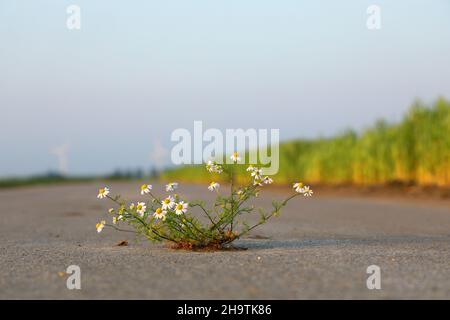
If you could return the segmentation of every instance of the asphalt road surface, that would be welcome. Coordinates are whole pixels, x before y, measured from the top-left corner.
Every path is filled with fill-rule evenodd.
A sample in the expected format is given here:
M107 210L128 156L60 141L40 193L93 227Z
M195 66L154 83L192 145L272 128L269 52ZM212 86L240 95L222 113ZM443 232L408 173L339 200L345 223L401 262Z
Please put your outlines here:
M308 199L300 197L291 202L281 215L260 228L253 231L250 238L241 240L237 244L249 249L244 251L192 252L169 249L162 245L136 241L131 233L122 233L106 228L98 235L94 223L107 217L108 201L96 199L98 184L90 184L40 186L0 190L0 299L7 299L202 299L383 299L424 298L450 299L450 209L448 204L440 203L349 197L317 196ZM66 284L68 265L79 265L81 272L81 290L68 290ZM366 268L371 265L378 265L381 271L381 289L368 290L366 281L369 276ZM111 184L112 189L135 201L140 198L137 185L128 183ZM189 198L211 196L203 185L181 186L179 193ZM268 191L259 201L260 206L270 207L271 198L283 198L282 192L277 190ZM115 246L120 240L129 240L129 246Z

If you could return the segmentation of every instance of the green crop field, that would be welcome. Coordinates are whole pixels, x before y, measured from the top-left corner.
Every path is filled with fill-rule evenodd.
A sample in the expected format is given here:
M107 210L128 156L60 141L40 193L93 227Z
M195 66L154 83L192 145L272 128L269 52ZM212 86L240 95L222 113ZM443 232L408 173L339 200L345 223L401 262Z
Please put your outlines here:
M295 177L308 183L333 184L350 184L361 185L382 184L394 182L423 185L450 185L450 102L441 97L431 105L427 105L419 101L414 102L400 123L388 123L382 120L377 121L373 126L359 133L350 130L330 138L320 138L309 140L299 139L285 142L280 145L280 169L274 180L279 183L289 183ZM165 171L162 178L173 180L207 181L211 179L203 166L187 166ZM240 177L245 173L243 169Z

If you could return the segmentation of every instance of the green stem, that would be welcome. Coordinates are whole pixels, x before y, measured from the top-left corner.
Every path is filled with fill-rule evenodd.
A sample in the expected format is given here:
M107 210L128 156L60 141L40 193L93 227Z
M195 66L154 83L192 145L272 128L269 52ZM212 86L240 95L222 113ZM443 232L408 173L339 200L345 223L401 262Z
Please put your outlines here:
M114 225L108 224L106 224L104 225L112 228L118 231L124 232L128 232L137 234L139 233L133 230L127 230L119 228Z
M253 229L263 224L273 216L277 212L283 207L292 199L297 196L301 194L297 193L296 193L291 196L285 199L281 204L279 208L273 211L267 216L263 219L265 220L259 222L248 229L239 235L237 238L239 238L251 231Z
M197 206L201 208L202 210L206 215L212 224L215 225L215 223L211 216L210 215L204 207L200 204L190 204L191 207L195 207Z
M233 230L232 225L233 221L237 215L242 211L238 209L240 208L240 206L248 200L251 197L247 196L246 197L239 201L236 207L236 211L233 213L232 211L231 227L231 231ZM252 185L245 191L245 195L246 194L250 191L256 190L257 189L257 185ZM231 223L227 223L220 229L223 230Z
M234 167L232 167L230 171L230 175L231 179L230 184L230 190L231 196L230 194L231 200L231 218L230 229L231 233L233 229L234 215L234 174L233 176L234 171Z
M187 223L188 221L191 226L205 237L208 238L208 236L196 226L193 222L189 220L185 214L183 214L183 216Z
M154 196L152 192L151 191L147 192L151 195L150 196L160 204L161 204L161 199Z

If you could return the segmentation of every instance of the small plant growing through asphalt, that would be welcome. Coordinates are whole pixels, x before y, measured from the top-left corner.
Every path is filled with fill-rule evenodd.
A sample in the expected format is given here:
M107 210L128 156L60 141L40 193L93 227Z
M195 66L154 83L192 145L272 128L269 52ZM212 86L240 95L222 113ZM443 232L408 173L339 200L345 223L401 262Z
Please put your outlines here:
M233 164L221 164L211 161L207 163L206 168L210 173L227 175L230 186L228 194L223 196L220 192L220 184L212 181L208 187L208 191L217 193L217 197L211 207L207 207L202 201L188 201L182 198L174 192L178 187L178 183L170 183L166 185L167 195L163 197L153 194L152 185L145 184L140 187L141 196L149 196L151 200L128 204L120 195L111 196L109 188L105 187L99 190L98 199L106 198L116 203L117 207L108 210L112 217L112 225L103 220L96 225L97 232L101 232L105 226L121 231L131 231L143 236L149 240L157 242L164 241L171 243L173 248L188 249L221 249L226 247L234 241L242 237L255 228L265 223L271 218L279 215L282 208L291 200L300 195L307 197L312 196L313 192L310 187L298 182L293 185L293 194L282 201L273 201L271 211L267 212L261 208L258 209L260 217L258 222L251 225L245 220L244 216L252 213L256 208L249 203L253 198L258 196L264 185L272 184L273 180L269 176L262 177L262 169L250 165L247 169L250 177L245 185L237 185L234 181L236 166L241 159L235 151L231 157ZM132 226L135 230L125 230L118 226L124 223ZM206 223L201 221L197 218L197 214L202 214Z

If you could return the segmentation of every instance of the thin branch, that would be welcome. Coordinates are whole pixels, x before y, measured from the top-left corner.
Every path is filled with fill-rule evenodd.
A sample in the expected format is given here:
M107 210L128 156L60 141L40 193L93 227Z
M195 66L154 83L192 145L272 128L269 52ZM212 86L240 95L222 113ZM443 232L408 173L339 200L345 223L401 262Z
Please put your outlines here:
M252 230L253 229L267 222L271 217L275 215L275 213L279 212L279 210L287 204L290 200L299 195L299 193L296 193L291 196L285 199L281 204L279 208L277 208L273 211L267 216L264 217L264 220L259 222L248 229L239 235L238 237L240 237L246 234Z
M118 231L125 232L133 233L137 234L139 233L133 230L128 230L119 228L114 225L108 224L106 224L104 225L112 228Z
M196 206L200 207L205 214L214 226L216 224L208 212L201 204L197 203L195 204L190 204L191 207L196 207Z

